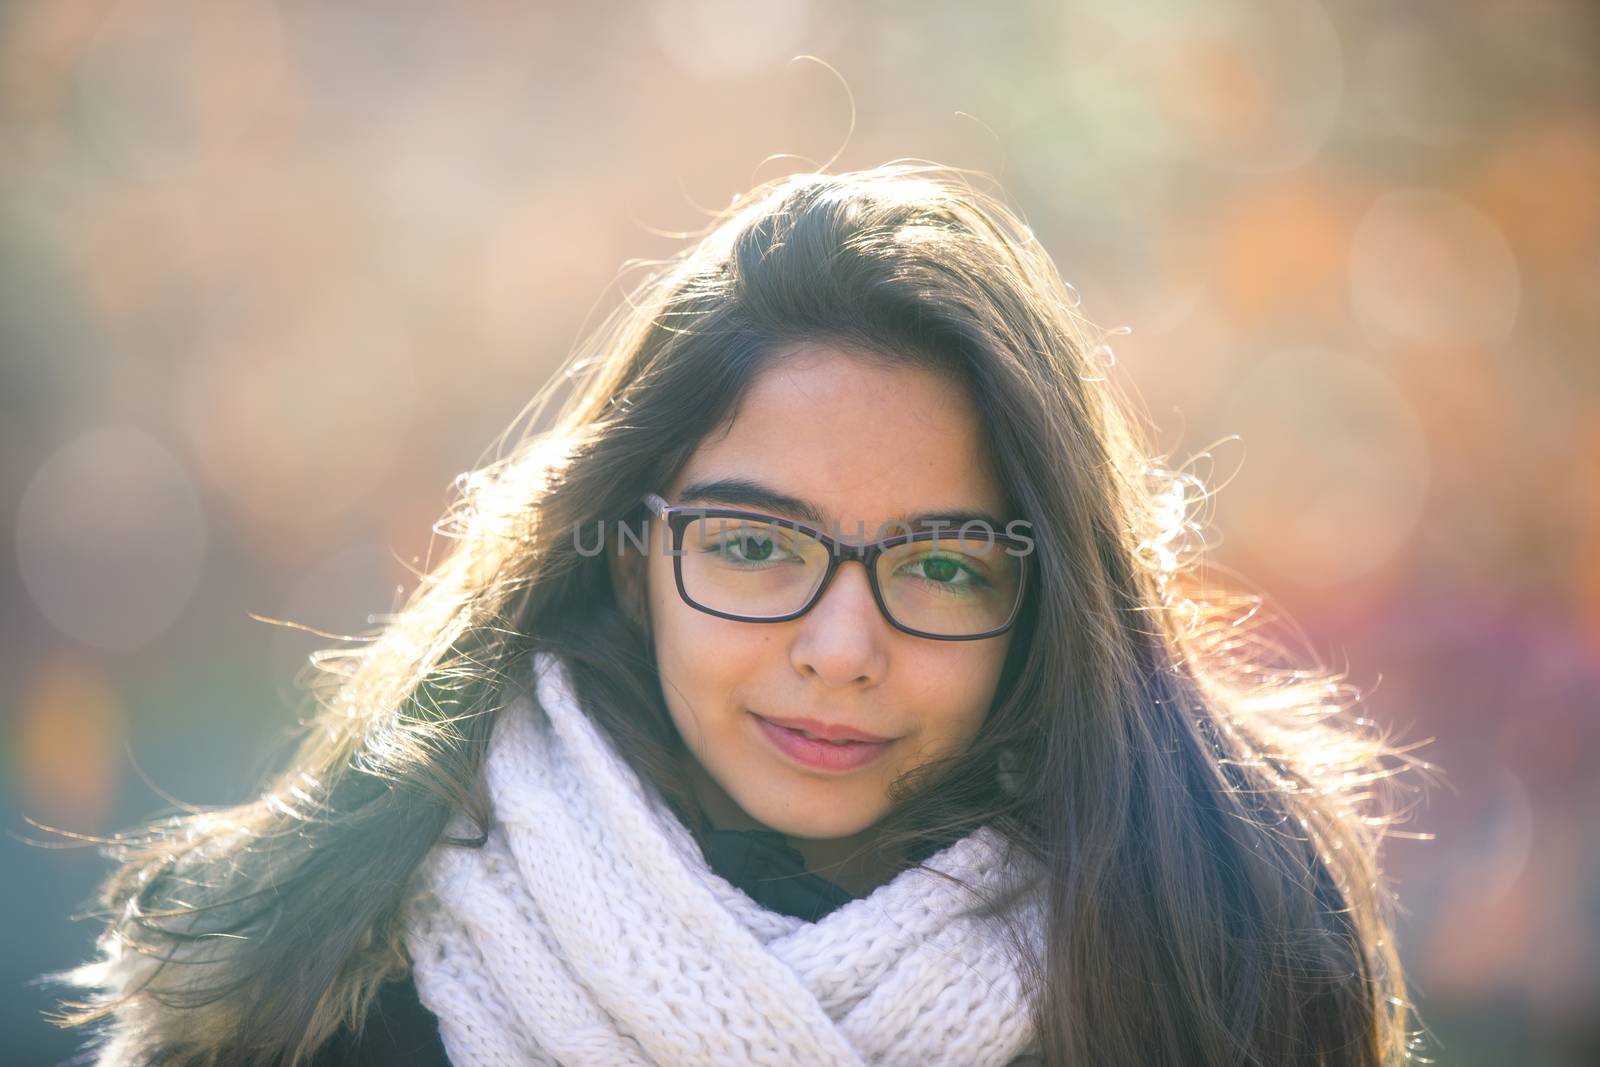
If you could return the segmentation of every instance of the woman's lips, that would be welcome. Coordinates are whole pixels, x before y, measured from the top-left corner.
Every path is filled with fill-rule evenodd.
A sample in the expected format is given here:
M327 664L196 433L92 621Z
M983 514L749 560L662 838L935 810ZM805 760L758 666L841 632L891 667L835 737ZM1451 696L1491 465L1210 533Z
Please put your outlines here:
M873 742L849 741L842 743L806 738L800 731L780 726L752 712L759 728L773 746L790 759L810 769L839 772L857 770L875 761L892 744L892 740Z
M826 723L812 719L780 717L776 716L761 716L775 725L808 734L826 741L855 741L875 743L887 742L894 739L870 733L841 723Z

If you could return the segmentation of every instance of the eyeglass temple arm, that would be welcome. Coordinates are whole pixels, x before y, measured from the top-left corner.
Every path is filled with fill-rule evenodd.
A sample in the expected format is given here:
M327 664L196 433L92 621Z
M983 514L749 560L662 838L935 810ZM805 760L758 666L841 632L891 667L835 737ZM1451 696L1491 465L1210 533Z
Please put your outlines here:
M659 517L663 515L665 511L669 506L666 500L657 494L652 492L644 495L643 501L650 510Z

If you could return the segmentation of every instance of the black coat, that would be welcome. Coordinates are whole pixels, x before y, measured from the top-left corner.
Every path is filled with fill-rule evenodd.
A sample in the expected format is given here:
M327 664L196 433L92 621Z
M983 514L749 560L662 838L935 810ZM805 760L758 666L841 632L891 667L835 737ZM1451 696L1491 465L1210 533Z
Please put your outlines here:
M852 899L846 891L819 876L806 871L803 855L786 845L782 833L767 830L710 830L703 835L707 865L769 910L814 922ZM419 1000L410 976L383 986L360 1032L343 1031L322 1048L311 1063L311 1067L450 1067L435 1018Z

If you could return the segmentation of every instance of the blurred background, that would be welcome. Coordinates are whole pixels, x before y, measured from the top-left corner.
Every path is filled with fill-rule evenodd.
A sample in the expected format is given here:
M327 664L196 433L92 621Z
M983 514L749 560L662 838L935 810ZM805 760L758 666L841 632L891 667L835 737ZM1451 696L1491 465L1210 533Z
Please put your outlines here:
M0 1025L7 1063L50 1064L78 1042L39 1021L53 997L30 980L87 957L95 927L70 920L108 866L91 848L33 847L26 817L80 833L110 833L167 804L241 800L302 711L294 678L325 638L252 618L286 619L335 634L365 631L413 585L456 474L474 467L582 333L618 302L624 261L664 256L751 183L829 163L835 172L913 156L995 176L1108 335L1108 371L1144 407L1160 447L1208 481L1214 559L1295 621L1318 653L1369 695L1363 708L1447 775L1405 828L1437 836L1389 843L1409 975L1440 1064L1600 1063L1600 388L1600 14L1573 2L872 3L711 0L626 4L48 1L0 4L0 813Z

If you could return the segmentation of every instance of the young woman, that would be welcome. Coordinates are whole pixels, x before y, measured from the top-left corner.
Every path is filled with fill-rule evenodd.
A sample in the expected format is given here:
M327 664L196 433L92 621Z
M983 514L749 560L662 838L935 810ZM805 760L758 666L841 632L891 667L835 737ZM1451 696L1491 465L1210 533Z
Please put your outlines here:
M1379 787L1411 759L1342 715L1353 699L1335 676L1278 662L1251 611L1197 588L1187 545L1194 479L1156 466L1103 375L1069 293L1025 225L956 171L893 165L771 182L736 202L708 235L648 279L535 401L537 417L571 385L552 423L467 480L449 526L459 543L368 646L328 653L322 708L290 766L252 804L187 814L118 840L125 863L107 883L103 956L73 976L93 992L72 1020L101 1023L101 1064L814 1064L1377 1065L1408 1059L1409 1015L1376 848L1396 813Z

